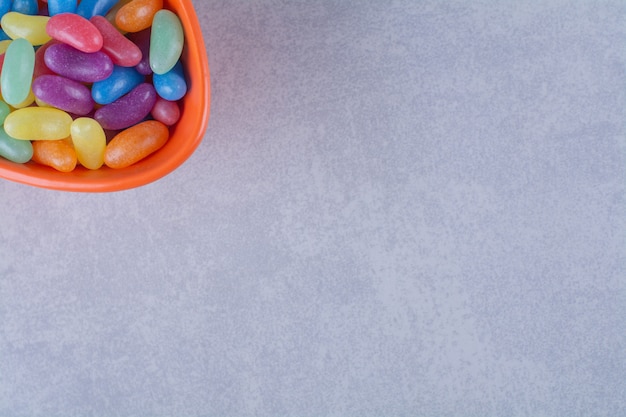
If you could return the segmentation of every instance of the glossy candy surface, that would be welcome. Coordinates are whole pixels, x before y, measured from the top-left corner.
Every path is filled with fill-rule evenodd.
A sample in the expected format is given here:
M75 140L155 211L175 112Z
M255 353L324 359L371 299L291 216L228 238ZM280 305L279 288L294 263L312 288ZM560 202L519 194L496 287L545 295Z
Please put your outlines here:
M132 0L127 4L120 8L116 15L115 22L117 27L122 30L128 32L138 32L147 28L153 25L153 20L156 14L161 10L162 10L163 4L162 0Z
M151 111L151 114L154 119L160 121L166 125L171 126L175 124L179 120L180 116L180 109L178 103L174 101L169 101L159 97L156 101Z
M111 8L117 3L117 0L81 0L78 5L76 11L77 14L87 19L89 19L96 15L106 15Z
M119 66L130 67L136 66L142 60L142 53L138 46L124 36L105 18L101 16L94 16L89 20L100 33L103 39L102 49L111 59L114 64Z
M154 17L151 30L149 60L152 71L156 74L163 74L171 70L180 58L182 52L184 40L184 32L180 20L175 14L168 10L164 9L157 12Z
M136 87L130 92L119 99L96 110L94 115L94 119L99 122L104 129L113 130L125 129L133 125L142 121L150 112L156 100L157 95L153 86L148 83L142 83Z
M46 66L58 74L80 82L94 82L102 80L110 76L113 70L113 64L110 58L103 52L85 53L65 44L61 43L50 46L45 52L44 59Z
M89 88L79 82L57 75L42 75L34 80L32 86L32 90L36 98L45 102L50 105L70 113L81 115L85 115L92 111L94 104Z
M51 39L46 30L46 24L50 18L48 16L28 15L12 11L7 13L1 18L0 23L1 27L11 39L23 38L29 41L34 46L42 45Z
M33 152L32 160L40 164L46 165L62 172L71 172L76 167L77 161L77 157L76 152L71 142L67 139L63 139L61 140L36 140L32 142Z
M106 165L112 168L118 169L127 167L137 162L158 150L167 142L169 135L169 130L165 125L158 121L151 120L143 122L121 132L112 139L107 146L104 157L104 161Z
M77 158L81 165L89 169L98 169L104 164L104 154L106 146L106 136L104 131L98 122L91 118L82 117L75 120L71 126L71 138L76 152Z
M149 57L150 47L151 29L146 29L136 33L132 33L128 35L129 39L140 48L142 55L140 62L135 67L139 73L144 75L148 75L152 74L152 70L150 66Z
M93 83L91 93L95 102L99 104L109 104L113 102L129 92L144 81L144 76L138 73L135 68L132 68L116 66L110 76L104 80Z
M39 9L37 0L13 0L12 7L11 5L11 10L17 12L30 15L35 15L38 13Z
M9 136L5 131L3 127L0 127L0 156L16 163L23 163L27 162L32 158L33 152L33 148L31 142L29 141L15 139Z
M98 51L103 47L103 37L99 30L88 20L76 14L70 13L62 13L51 17L47 23L46 28L47 33L53 38L86 53L90 53Z
M6 118L4 124L5 131L14 138L25 140L54 140L66 138L70 136L70 126L72 122L71 116L67 113L59 109L42 107L25 107L11 112Z
M0 84L4 100L9 104L15 106L27 99L31 88L32 76L34 71L35 53L33 46L26 39L15 39L9 46L5 54L5 58L2 67L2 71L0 77Z
M178 100L186 94L187 87L183 70L182 63L178 62L169 72L161 75L155 73L153 76L153 84L159 96L167 100L174 101Z
M48 0L48 11L50 16L53 16L57 14L64 13L75 13L77 5L77 0Z

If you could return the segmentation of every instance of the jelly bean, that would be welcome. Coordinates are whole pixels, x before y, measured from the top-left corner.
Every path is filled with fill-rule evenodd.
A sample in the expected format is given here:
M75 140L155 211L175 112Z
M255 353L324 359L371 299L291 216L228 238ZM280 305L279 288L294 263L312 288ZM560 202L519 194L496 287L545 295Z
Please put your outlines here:
M12 2L12 0L0 0L0 17L2 16L11 10Z
M159 96L167 100L174 101L181 99L185 94L187 90L187 87L184 75L182 63L180 61L168 72L161 75L155 73L153 76L153 84Z
M125 129L143 120L150 112L156 100L156 93L154 88L151 84L143 83L136 87L130 92L119 99L96 110L94 115L94 119L99 122L104 129L116 130Z
M35 52L33 47L26 39L16 39L10 45L6 52L1 74L0 75L0 83L4 100L11 105L19 104L27 98L31 88L32 77L34 69Z
M104 164L104 156L106 145L106 136L104 131L97 121L91 118L82 117L75 120L71 126L71 138L76 152L77 158L81 165L89 169L98 169Z
M182 52L184 40L184 35L182 25L178 17L172 12L163 8L157 12L154 17L151 30L150 58L150 65L154 74L163 74L171 70L179 59Z
M106 53L111 59L114 64L119 66L130 67L136 66L142 60L142 52L134 43L124 36L105 18L101 16L93 16L90 20L93 25L98 29L102 36L103 40L102 51Z
M32 142L28 141L15 139L11 137L5 132L4 128L0 127L0 156L13 162L20 163L25 163L32 159L33 152Z
M76 14L70 13L62 13L51 17L47 23L46 28L47 33L54 39L58 40L79 50L86 53L90 53L98 51L102 48L103 42L103 37L99 30L88 20Z
M120 0L117 4L113 6L105 16L106 19L113 25L117 28L115 21L116 16L118 11L132 0ZM126 32L122 30L118 28L121 32Z
M77 0L48 0L48 15L53 16L62 13L75 13L77 5Z
M104 52L100 51L92 53L85 53L63 43L50 46L45 52L44 57L45 64L53 71L68 78L81 82L95 82L105 79L111 75L114 66L111 60Z
M13 0L12 11L13 11L29 15L34 15L38 14L39 9L37 0Z
M179 120L180 116L180 109L177 102L173 101L169 101L159 97L156 101L151 111L151 114L154 119L160 121L166 125L171 126L175 124Z
M0 29L0 40L10 40L11 38L4 30Z
M46 24L50 18L47 16L33 16L11 11L7 13L1 18L0 23L3 29L12 39L23 38L29 41L32 45L36 46L41 45L49 41L51 38L46 32Z
M54 140L66 138L70 136L70 128L72 121L71 116L65 112L61 110L53 108L37 107L25 107L12 112L5 118L4 127L7 133L14 138L25 140Z
M14 105L12 106L16 109L20 109L26 107L27 107L33 104L35 100L35 97L32 91L32 89L29 89L27 97L21 102Z
M93 109L94 103L89 88L79 82L57 75L42 75L34 80L32 84L32 90L36 98L42 100L52 106L70 113L81 115L86 115Z
M152 74L152 70L150 66L149 60L150 42L151 33L150 29L146 29L139 32L128 34L129 38L133 43L139 47L142 53L142 58L135 68L136 68L138 72L144 75L148 75Z
M111 75L104 80L93 83L91 91L92 96L95 102L99 104L109 104L122 97L144 81L144 76L140 74L133 68L115 66Z
M3 124L6 117L10 112L11 110L9 106L3 101L0 101L0 126Z
M47 141L43 140L36 140L32 142L33 152L32 160L40 164L49 166L61 172L71 172L76 167L77 161L77 156L72 144L69 140L65 139L60 140L51 140Z
M33 79L34 79L42 75L56 74L46 66L44 59L44 55L46 50L51 46L59 42L55 40L51 40L37 49L35 53L35 63L33 75Z
M104 163L108 166L115 169L124 168L129 166L145 158L160 149L167 141L169 137L169 130L165 125L158 121L150 120L138 124L123 131L114 137L109 143L106 148L104 158Z
M115 22L117 27L127 32L137 32L145 29L153 25L153 19L157 12L163 9L163 0L133 0L119 9L116 15Z
M1 41L0 42L0 53L3 54L5 53L12 41L13 40L3 40Z
M111 8L116 4L118 0L81 0L77 7L76 12L79 15L87 19L89 19L96 15L106 15Z

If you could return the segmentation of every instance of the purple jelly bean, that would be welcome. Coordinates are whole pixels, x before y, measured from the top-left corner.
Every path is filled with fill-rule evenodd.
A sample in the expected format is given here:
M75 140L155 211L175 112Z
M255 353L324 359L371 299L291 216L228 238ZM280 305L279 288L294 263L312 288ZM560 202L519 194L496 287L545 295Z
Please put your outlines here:
M152 74L152 70L150 66L149 59L150 41L151 33L151 29L149 28L135 33L131 33L128 35L129 39L139 47L142 53L142 58L140 62L134 67L138 72L143 75L148 75Z
M70 113L78 115L86 115L93 109L94 103L89 88L78 82L61 76L53 75L43 75L36 78L32 84L32 90L35 97L55 107Z
M94 115L94 119L99 122L104 129L111 130L119 130L127 128L142 121L150 112L156 101L157 97L156 91L152 85L148 83L142 83L128 93L112 103L99 108Z
M60 43L51 46L45 51L44 58L44 62L48 68L58 74L76 81L89 83L99 81L105 79L110 76L113 70L114 66L110 58L103 52L85 53L65 44Z

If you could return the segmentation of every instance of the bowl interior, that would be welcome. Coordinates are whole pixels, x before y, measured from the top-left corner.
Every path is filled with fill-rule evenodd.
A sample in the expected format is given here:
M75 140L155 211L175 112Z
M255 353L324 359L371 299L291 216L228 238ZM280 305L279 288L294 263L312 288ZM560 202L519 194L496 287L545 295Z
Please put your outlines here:
M185 68L188 87L187 95L180 101L182 115L176 125L170 128L170 138L163 148L138 163L123 169L112 169L105 166L97 170L90 170L78 165L75 170L69 173L58 172L52 168L32 162L17 164L0 157L0 178L44 188L69 191L96 192L116 191L133 188L150 183L170 173L184 162L194 151L202 140L208 122L210 107L210 86L208 62L200 26L191 1L187 0L164 0L164 7L176 13L182 22L185 34L185 42L182 59Z

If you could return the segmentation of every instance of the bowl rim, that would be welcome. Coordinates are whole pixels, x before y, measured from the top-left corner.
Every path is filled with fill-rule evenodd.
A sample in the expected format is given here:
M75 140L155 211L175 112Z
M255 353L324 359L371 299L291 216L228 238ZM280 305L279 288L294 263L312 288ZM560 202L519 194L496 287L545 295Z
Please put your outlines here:
M79 192L110 192L127 190L149 184L171 173L186 161L195 151L204 137L210 115L210 73L207 55L201 28L191 0L164 0L164 6L175 11L182 23L185 33L185 44L183 55L192 56L197 68L194 79L188 81L196 83L192 87L198 90L194 94L200 98L193 103L193 116L185 117L185 110L181 107L181 119L170 130L173 137L179 123L192 124L185 126L187 130L191 129L194 133L191 137L187 137L183 146L169 149L167 156L161 152L167 145L145 159L127 168L116 170L104 166L98 170L91 171L79 166L71 173L62 173L48 167L33 167L34 162L19 164L0 158L0 178L19 183L52 190Z

